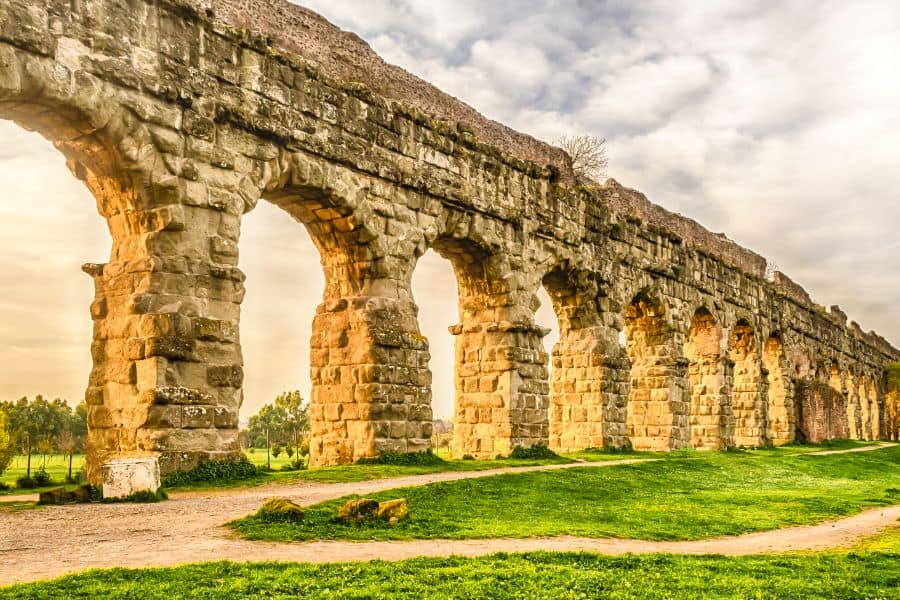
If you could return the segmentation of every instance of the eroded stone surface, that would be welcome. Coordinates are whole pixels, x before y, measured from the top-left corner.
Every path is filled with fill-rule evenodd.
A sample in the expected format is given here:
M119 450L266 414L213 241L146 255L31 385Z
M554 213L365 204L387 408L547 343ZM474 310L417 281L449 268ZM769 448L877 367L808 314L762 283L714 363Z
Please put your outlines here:
M407 73L384 64L355 36L341 32L316 15L279 0L8 0L0 4L0 115L51 139L95 198L114 240L109 263L84 267L95 282L93 367L86 396L89 407L88 472L95 484L106 459L131 453L154 454L164 473L235 454L244 374L239 329L245 277L237 267L241 218L261 200L276 203L304 226L321 253L327 288L314 320L311 344L311 465L346 463L386 451L411 452L428 448L432 424L428 341L420 334L410 282L418 258L431 247L452 262L460 289L460 322L456 327L456 423L453 454L490 457L542 441L558 451L600 446L670 449L690 445L706 448L791 442L798 429L799 383L824 384L845 398L846 435L869 439L882 435L885 363L900 353L877 334L863 332L836 307L826 311L783 273L765 280L765 259L610 180L603 186L575 186L567 158L558 150L493 122ZM540 285L548 288L560 322L561 340L548 358L533 319Z
M152 457L142 457L120 458L107 461L101 466L103 499L119 499L126 498L140 492L147 492L156 493L160 486L160 470L158 460Z

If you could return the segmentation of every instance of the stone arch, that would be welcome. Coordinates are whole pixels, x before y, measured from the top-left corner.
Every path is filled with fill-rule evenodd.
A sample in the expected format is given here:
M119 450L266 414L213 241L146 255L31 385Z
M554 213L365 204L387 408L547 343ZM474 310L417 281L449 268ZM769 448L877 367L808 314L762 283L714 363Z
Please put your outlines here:
M322 300L314 316L310 346L311 383L310 408L311 432L310 465L345 464L386 452L415 452L429 449L432 430L432 418L428 342L419 332L416 306L411 293L411 274L417 255L411 240L399 241L387 224L389 220L385 207L390 203L373 185L350 171L297 152L282 158L278 164L287 165L281 172L275 166L261 182L263 198L279 206L305 227L319 252L326 281Z
M687 397L688 387L686 361L679 356L680 350L675 341L675 331L667 320L665 305L649 291L642 291L635 296L627 308L625 322L627 351L631 362L629 398L627 408L627 427L632 446L639 450L669 450L689 445L689 403Z
M736 446L755 447L766 444L766 426L765 377L761 367L762 359L756 335L748 319L740 318L731 329L729 348L729 356L733 364L733 385L732 404L735 421L734 441Z
M870 423L871 437L868 439L877 440L881 439L881 428L883 396L880 384L880 377L871 377L869 385L870 413Z
M860 420L861 414L859 396L859 387L853 366L848 366L844 373L844 377L847 403L846 407L847 425L848 423L847 435L849 439L861 439L861 427Z
M455 336L455 410L454 437L451 450L454 457L492 458L499 455L506 456L517 446L527 447L548 442L548 409L547 356L540 341L547 332L533 323L533 314L537 307L532 293L517 285L509 275L517 270L505 253L465 236L445 234L435 238L431 246L437 253L451 262L457 280L460 323L449 328Z
M688 371L690 386L690 421L691 445L698 449L720 449L732 446L733 420L730 403L730 393L726 376L726 366L721 353L721 329L713 315L705 306L701 306L693 314L683 354L689 360Z
M763 348L763 365L767 372L767 438L774 446L791 443L795 439L797 424L796 405L794 401L794 388L781 334L773 331L769 336Z
M591 447L621 447L627 444L627 433L625 429L625 397L620 393L628 379L628 364L618 343L621 317L613 311L599 275L563 264L552 268L540 281L550 297L559 326L559 341L552 350L553 368L551 372L550 399L550 447L558 452L569 452Z
M29 55L21 58L7 47L0 49L0 116L49 139L66 158L68 168L94 195L98 211L106 220L113 243L108 264L86 264L83 269L93 278L96 294L90 311L94 322L93 365L85 397L88 405L88 434L86 442L86 470L91 483L100 483L100 466L109 459L122 456L156 455L163 473L196 465L199 461L233 454L238 451L234 382L239 380L240 351L236 343L237 312L232 299L242 293L242 277L225 245L211 245L209 236L228 216L237 219L240 211L223 196L217 199L204 187L203 194L192 194L181 159L165 154L166 140L178 145L179 134L170 129L181 115L148 100L119 95L120 104L109 103L107 90L89 75L71 78L63 75L71 65ZM225 365L206 368L201 354L215 353ZM212 219L208 210L220 200ZM220 403L222 394L233 398Z
M863 372L859 378L858 387L860 410L859 420L860 422L860 439L867 440L872 439L872 434L871 419L872 415L870 391L871 387L869 383L870 377L868 373Z

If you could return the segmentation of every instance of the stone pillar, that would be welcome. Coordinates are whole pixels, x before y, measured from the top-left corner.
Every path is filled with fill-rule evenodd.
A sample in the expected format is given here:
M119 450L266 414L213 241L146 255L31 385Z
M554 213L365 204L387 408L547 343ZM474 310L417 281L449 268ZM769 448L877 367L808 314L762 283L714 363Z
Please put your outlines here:
M621 448L629 443L625 426L629 364L617 344L615 331L602 326L561 331L560 340L553 350L550 395L550 448L559 453L572 452L589 448Z
M506 456L517 446L527 447L548 442L547 357L541 341L548 331L529 323L475 321L454 326L449 329L455 335L456 371L456 404L452 453L455 459L468 455L479 459Z
M732 404L735 421L734 442L736 446L755 447L765 445L767 441L766 433L767 425L766 377L762 369L762 358L759 352L752 329L744 323L739 322L732 331L730 350L730 357L734 364Z
M418 330L415 304L387 297L359 295L328 300L319 307L313 325L311 348L312 391L310 402L311 433L310 466L317 466L352 463L363 457L371 457L387 452L407 453L425 451L431 446L432 418L428 343ZM380 286L376 284L362 286L371 290Z
M619 332L623 325L619 307L601 294L598 284L590 274L575 270L565 272L557 269L546 276L542 282L551 297L560 328L560 338L552 352L553 368L551 372L549 427L551 449L557 452L572 452L591 447L619 448L627 445L626 412L629 363L618 341Z
M688 372L690 387L690 424L691 446L697 449L720 449L733 445L733 419L730 402L730 378L725 377L730 366L727 358L721 357L721 332L712 315L704 308L700 308L694 315L684 352L689 362Z
M859 439L864 440L868 440L872 439L871 417L871 400L869 395L870 389L866 375L861 375L858 387L859 392L860 414L860 435Z
M871 405L871 439L878 440L882 438L882 426L881 428L884 400L884 396L880 388L873 384L870 391Z
M688 375L688 360L680 357L680 348L677 350L673 331L666 321L664 306L644 296L639 296L630 304L626 320L626 343L631 362L629 399L627 409L627 424L630 441L633 448L639 450L665 451L687 446L690 442Z
M845 375L844 391L847 401L847 411L848 433L849 439L860 439L860 421L859 390L858 385L856 385L854 376L852 372L848 370Z
M795 440L797 424L797 417L795 409L793 382L790 377L790 371L781 341L778 337L772 336L766 342L763 353L763 361L764 367L768 373L767 424L767 432L768 440L774 445L782 445L790 443Z
M109 224L115 243L110 264L84 266L95 282L96 294L91 310L94 320L93 367L87 392L89 432L86 447L88 471L91 482L100 482L100 465L112 457L157 455L162 474L191 468L203 460L222 458L238 454L238 412L242 398L242 360L238 331L240 301L244 298L243 275L237 268L237 234L244 203L224 189L214 190L201 183L194 186L170 176L166 185L150 184L134 209L109 215Z

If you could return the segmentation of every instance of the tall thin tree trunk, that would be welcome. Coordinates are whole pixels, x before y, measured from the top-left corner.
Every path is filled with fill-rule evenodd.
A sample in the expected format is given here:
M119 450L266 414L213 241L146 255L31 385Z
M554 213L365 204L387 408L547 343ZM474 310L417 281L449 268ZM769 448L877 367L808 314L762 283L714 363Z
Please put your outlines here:
M67 481L72 481L72 466L74 449L69 452L68 469L68 474Z
M270 454L270 449L269 430L270 429L266 428L266 439L267 461L267 470L271 471Z
M26 479L30 479L31 457L31 440L30 435L26 435L26 452L27 460L26 475Z

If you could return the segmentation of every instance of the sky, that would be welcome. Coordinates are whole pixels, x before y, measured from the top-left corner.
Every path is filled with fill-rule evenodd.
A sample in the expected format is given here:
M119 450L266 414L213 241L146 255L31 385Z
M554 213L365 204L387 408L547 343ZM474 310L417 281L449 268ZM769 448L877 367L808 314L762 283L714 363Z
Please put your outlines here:
M550 142L565 134L591 134L607 138L610 176L645 193L655 203L686 215L768 257L823 305L839 304L853 319L900 345L898 310L900 249L900 76L900 3L807 1L619 2L548 0L308 0L299 2L365 39L380 55L472 105L488 117ZM0 121L0 237L5 243L0 259L0 400L39 393L79 401L89 374L91 280L79 268L83 262L105 262L111 241L87 191L67 172L61 156L40 137ZM240 264L248 277L241 332L246 366L244 418L285 388L309 392L308 351L311 322L324 285L318 255L304 230L276 207L263 203L244 219ZM452 415L452 338L445 328L457 321L454 280L449 264L430 251L420 262L413 279L423 333L431 340L435 416ZM538 323L552 327L554 318L545 296Z

